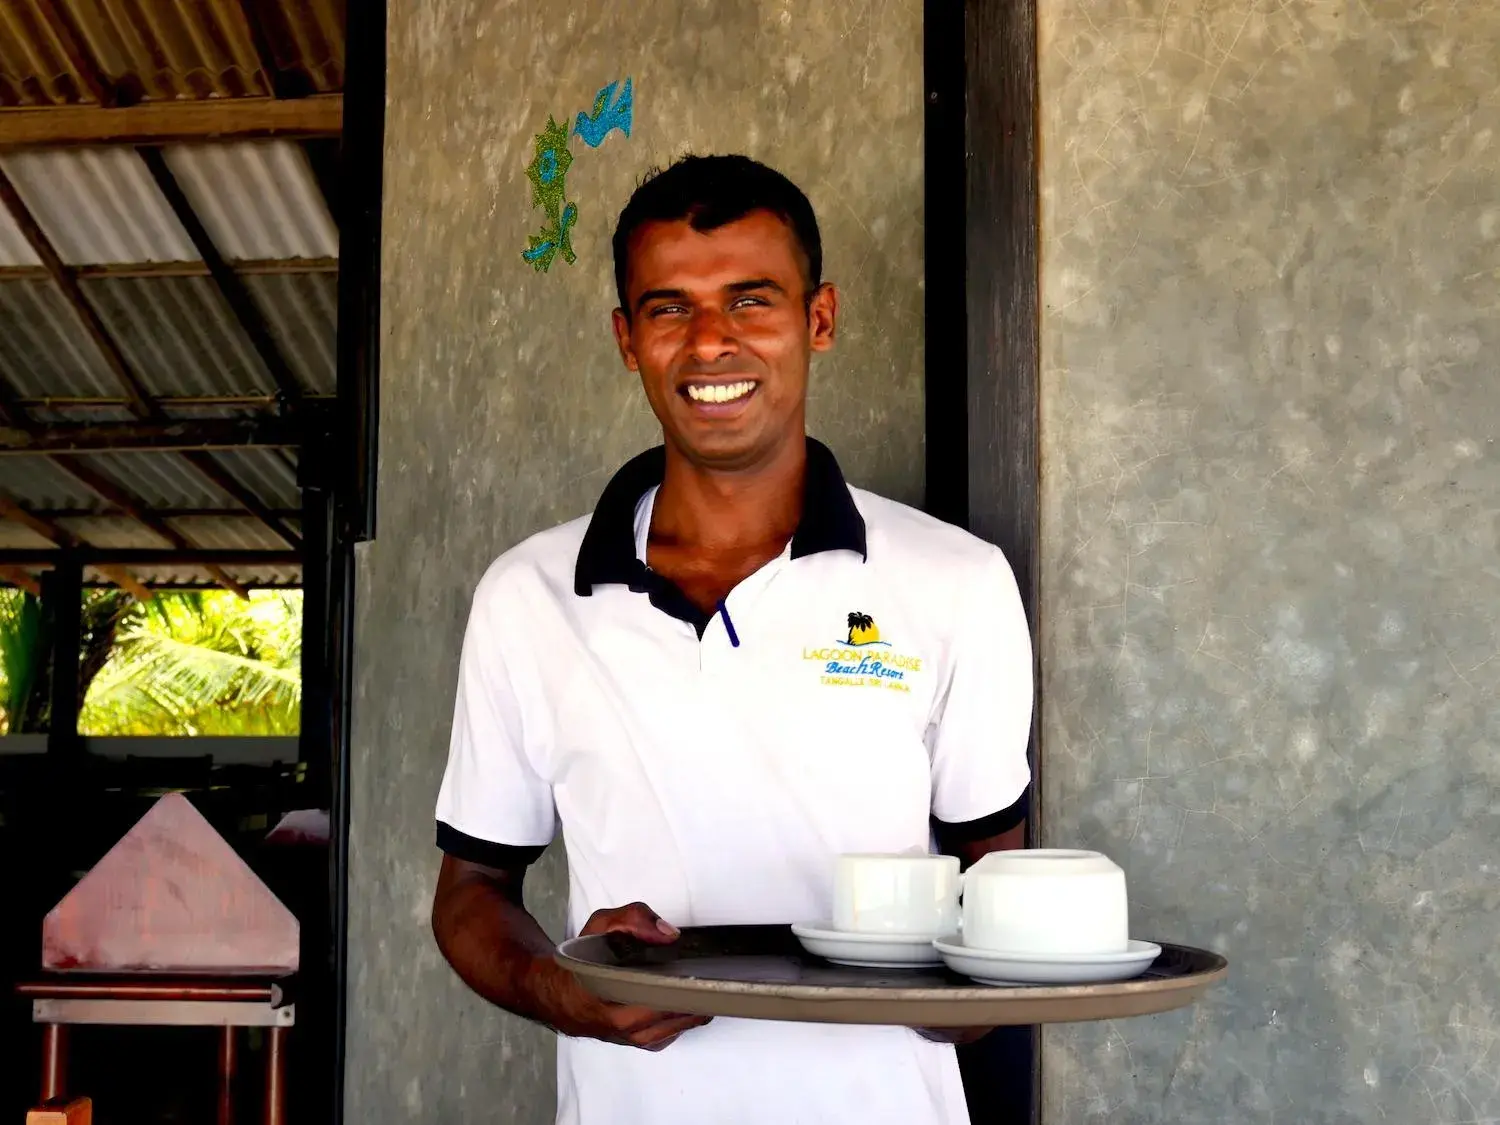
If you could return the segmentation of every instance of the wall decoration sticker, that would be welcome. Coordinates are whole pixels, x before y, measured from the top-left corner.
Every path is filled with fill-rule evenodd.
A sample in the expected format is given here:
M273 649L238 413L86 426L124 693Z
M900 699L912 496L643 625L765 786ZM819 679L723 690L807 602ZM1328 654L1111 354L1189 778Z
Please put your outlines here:
M633 97L632 80L627 77L618 98L610 105L610 101L620 83L612 82L598 92L591 114L577 114L574 135L580 136L589 147L598 148L610 132L618 128L628 139L631 131L633 115Z
M570 136L566 127L549 115L544 129L533 137L534 154L526 169L526 175L532 186L531 199L533 205L543 210L546 220L540 231L529 236L521 258L539 272L548 272L559 254L569 265L576 262L571 236L580 212L577 203L567 199L566 174L574 159L569 147ZM629 139L633 122L633 80L627 77L610 83L599 90L590 111L577 113L572 135L579 136L589 148L598 148L610 133L619 130Z

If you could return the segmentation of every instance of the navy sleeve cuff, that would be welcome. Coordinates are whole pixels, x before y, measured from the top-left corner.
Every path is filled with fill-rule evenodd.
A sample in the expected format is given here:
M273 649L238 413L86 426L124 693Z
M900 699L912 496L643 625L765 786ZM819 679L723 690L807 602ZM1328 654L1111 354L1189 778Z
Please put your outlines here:
M1029 813L1030 791L1029 787L1012 805L977 819L954 823L933 819L934 834L941 847L948 848L990 838L1001 834L1024 822Z
M500 844L466 834L441 821L436 822L436 844L439 849L455 858L499 870L525 868L539 859L546 849L546 845L529 846Z

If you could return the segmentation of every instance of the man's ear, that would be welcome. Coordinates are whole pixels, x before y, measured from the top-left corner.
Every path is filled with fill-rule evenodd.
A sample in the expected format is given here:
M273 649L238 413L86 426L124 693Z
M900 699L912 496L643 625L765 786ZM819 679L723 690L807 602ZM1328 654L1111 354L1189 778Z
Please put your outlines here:
M638 362L631 341L631 321L623 309L617 308L612 312L612 326L618 349L625 366L633 372L639 370Z
M835 340L838 309L838 294L835 286L825 282L814 291L808 304L808 315L811 351L820 352L832 349Z

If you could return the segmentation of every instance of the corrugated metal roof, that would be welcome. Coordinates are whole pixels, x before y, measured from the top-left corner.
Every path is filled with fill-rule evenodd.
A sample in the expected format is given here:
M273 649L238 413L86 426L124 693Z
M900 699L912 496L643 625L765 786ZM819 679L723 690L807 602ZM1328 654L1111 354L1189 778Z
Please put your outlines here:
M15 280L0 282L0 374L21 397L67 396L74 397L118 397L121 387L86 334L73 309L50 281Z
M0 107L76 104L95 100L73 67L56 29L44 15L34 0L5 0L0 6Z
M288 547L276 534L252 517L195 517L176 518L170 522L175 528L197 546L206 549L235 550L239 549L285 551Z
M106 503L85 486L44 456L18 455L0 457L0 489L29 509L103 509Z
M89 279L80 283L133 370L153 396L273 393L277 386L210 278Z
M141 524L126 516L103 515L97 516L58 519L57 524L83 542L91 546L110 549L157 549L167 545L165 540Z
M299 380L315 394L332 394L336 392L337 274L267 274L247 276L244 280L265 317L279 350Z
M272 91L257 54L255 34L245 15L252 13L259 25L271 64L287 80L287 93L330 92L343 88L345 5L343 0L75 0L6 0L0 4L0 106L21 106L92 103L98 78L106 80L122 105L142 100L270 95ZM90 59L96 78L86 79L70 56L54 14L69 25L78 53Z
M270 92L260 72L254 40L238 0L65 0L80 35L110 81L131 100L263 95Z
M165 152L167 162L217 248L228 260L317 258L338 256L338 234L303 149L289 142L269 141L168 147Z
M139 156L129 146L51 150L26 150L0 155L0 164L13 181L19 194L64 262L75 265L132 262L196 261L200 258Z
M138 579L153 588L196 587L212 588L218 584L202 567L154 565L149 567L133 566L130 570ZM224 568L228 575L247 589L296 587L301 585L301 566L233 566ZM93 568L85 568L85 580L94 585L111 585L110 579Z
M184 458L170 453L130 452L80 456L92 469L113 480L142 500L151 508L212 508L237 509L235 501L211 483Z
M55 545L51 541L20 524L7 520L0 520L0 549L24 549L29 550L53 548Z
M346 6L343 0L247 0L260 16L275 64L280 71L303 76L308 87L319 92L331 92L343 89L345 70L345 42Z
M270 507L292 509L301 507L301 496L297 481L297 470L276 450L256 448L214 451L211 455L237 480Z
M10 267L17 266L40 266L40 261L7 209L0 207L0 266Z

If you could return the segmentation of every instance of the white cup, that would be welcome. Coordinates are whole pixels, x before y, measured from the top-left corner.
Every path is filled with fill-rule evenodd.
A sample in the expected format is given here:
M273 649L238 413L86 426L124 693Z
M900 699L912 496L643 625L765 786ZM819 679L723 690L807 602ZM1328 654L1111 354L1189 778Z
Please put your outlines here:
M1101 853L1071 850L1035 849L988 853L964 874L962 893L962 943L971 948L1017 953L1086 954L1124 952L1129 944L1128 905L1124 872Z
M960 875L958 858L950 856L910 853L902 854L845 854L837 858L834 882L834 929L843 932L939 937L954 933L958 929Z

